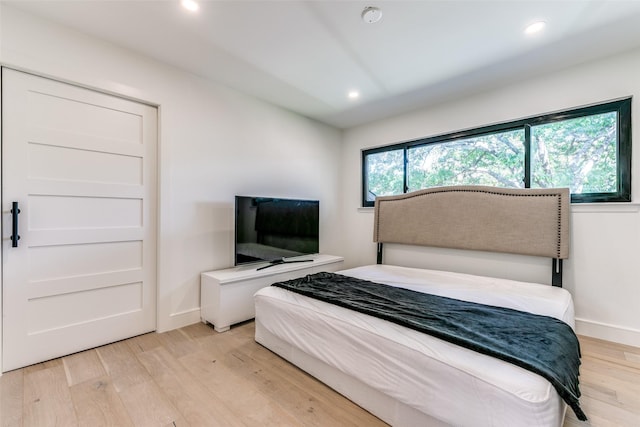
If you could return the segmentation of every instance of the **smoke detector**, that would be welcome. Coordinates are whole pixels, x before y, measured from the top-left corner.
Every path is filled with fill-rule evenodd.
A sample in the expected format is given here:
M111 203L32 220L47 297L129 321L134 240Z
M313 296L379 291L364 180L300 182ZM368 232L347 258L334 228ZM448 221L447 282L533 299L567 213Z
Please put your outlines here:
M376 23L380 20L382 16L382 12L379 8L375 7L365 7L361 14L361 17L364 22L369 24Z

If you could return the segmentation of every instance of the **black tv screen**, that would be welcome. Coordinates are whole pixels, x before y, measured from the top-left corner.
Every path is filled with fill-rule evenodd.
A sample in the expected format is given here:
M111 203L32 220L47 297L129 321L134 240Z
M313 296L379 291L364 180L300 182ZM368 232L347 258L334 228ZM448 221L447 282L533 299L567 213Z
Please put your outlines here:
M285 259L304 255L315 254L319 253L319 200L307 200L264 197L235 196L235 265L259 262L279 262Z

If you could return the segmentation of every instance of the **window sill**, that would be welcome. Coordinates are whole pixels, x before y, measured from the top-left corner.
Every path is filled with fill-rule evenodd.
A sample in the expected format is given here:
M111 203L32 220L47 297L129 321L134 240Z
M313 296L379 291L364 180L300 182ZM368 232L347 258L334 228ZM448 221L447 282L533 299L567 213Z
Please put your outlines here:
M619 203L587 203L571 204L571 213L635 213L640 212L640 203L631 203L621 202ZM356 209L360 213L367 213L374 214L374 207L360 207Z
M571 213L633 213L640 212L640 203L635 203L621 202L619 203L587 203L571 204Z

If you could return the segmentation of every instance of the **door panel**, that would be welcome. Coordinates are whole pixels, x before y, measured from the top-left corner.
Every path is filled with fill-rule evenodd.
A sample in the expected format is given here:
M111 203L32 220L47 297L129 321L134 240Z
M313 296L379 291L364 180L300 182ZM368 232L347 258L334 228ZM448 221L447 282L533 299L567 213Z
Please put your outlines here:
M29 151L29 178L34 179L96 183L139 185L143 184L142 158L129 155L115 154L64 147L59 145L53 146L31 143L28 147ZM73 168L68 167L73 164Z
M3 240L3 372L154 330L156 317L156 213L156 176L157 112L153 107L66 84L3 68L2 184ZM14 200L20 204L18 247L11 247L11 204Z

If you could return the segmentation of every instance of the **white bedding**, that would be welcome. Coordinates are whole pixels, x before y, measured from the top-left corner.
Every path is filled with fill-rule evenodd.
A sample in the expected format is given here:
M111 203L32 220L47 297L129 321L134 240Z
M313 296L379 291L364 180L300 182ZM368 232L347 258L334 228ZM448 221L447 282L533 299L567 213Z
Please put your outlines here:
M435 419L451 425L464 426L562 426L565 405L549 382L537 375L518 367L401 326L275 287L266 287L255 293L256 323L278 339L333 368L358 379L366 385ZM337 273L386 284L449 297L516 309L558 318L573 327L573 304L570 294L564 289L549 286L446 272L380 265L374 265L341 271Z

